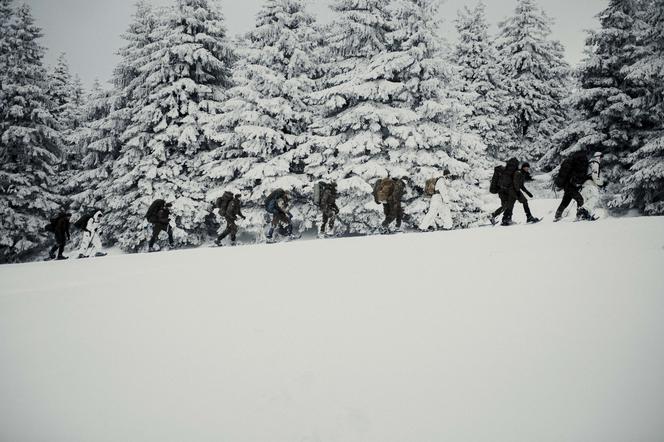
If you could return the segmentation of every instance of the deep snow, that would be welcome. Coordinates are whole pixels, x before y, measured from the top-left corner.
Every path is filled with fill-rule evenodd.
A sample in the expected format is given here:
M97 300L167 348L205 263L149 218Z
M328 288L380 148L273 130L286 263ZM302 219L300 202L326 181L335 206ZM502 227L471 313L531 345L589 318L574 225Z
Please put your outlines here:
M0 267L0 442L218 441L323 442L344 441L592 442L661 441L664 434L664 217L609 219L593 223L545 222L531 226L304 242L247 247L191 250ZM535 214L550 212L551 203L535 202Z

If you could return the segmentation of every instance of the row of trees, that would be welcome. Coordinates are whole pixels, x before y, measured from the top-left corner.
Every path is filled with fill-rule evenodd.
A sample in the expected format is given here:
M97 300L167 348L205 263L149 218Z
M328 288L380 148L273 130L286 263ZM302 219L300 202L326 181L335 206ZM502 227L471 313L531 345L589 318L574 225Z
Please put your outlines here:
M456 21L459 43L451 49L440 39L437 0L334 0L335 21L327 27L316 23L301 0L266 0L250 33L235 40L229 38L215 0L174 0L173 6L157 9L140 0L126 34L110 90L96 85L86 94L61 57L49 74L43 70L39 31L27 6L11 8L11 0L0 0L0 66L0 123L2 168L0 172L0 261L16 259L40 247L44 221L66 203L74 210L101 206L106 212L104 238L132 252L144 246L146 238L144 212L154 198L173 200L178 243L200 245L217 226L210 213L211 202L226 189L244 194L250 225L257 230L263 225L262 202L270 191L280 186L295 195L294 212L302 230L311 227L316 213L307 196L315 180L336 180L339 186L342 228L353 233L372 232L381 219L370 195L372 181L385 175L409 177L406 213L415 225L427 208L421 196L424 181L447 168L452 172L453 215L456 227L473 226L483 215L479 183L485 178L491 161L515 156L551 167L565 154L583 148L611 152L611 170L624 181L613 204L640 208L648 213L662 213L662 38L661 33L662 5L652 0L614 0L601 16L602 29L588 39L588 59L576 75L564 61L562 44L551 38L551 21L533 0L518 0L514 14L499 26L498 36L490 35L483 4L460 11Z

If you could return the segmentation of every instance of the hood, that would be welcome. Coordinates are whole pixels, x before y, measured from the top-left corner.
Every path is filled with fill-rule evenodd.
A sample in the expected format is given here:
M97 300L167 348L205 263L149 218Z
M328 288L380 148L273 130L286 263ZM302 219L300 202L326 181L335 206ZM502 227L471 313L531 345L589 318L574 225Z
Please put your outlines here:
M515 158L511 158L511 159L507 161L506 165L506 169L508 170L515 171L519 168L519 160Z

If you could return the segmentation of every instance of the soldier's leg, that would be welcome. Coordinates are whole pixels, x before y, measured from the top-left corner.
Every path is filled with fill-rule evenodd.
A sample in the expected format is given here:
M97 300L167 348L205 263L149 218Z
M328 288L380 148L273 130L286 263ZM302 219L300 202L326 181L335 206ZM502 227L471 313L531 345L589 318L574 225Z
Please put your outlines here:
M149 248L152 248L157 240L160 232L161 230L161 225L157 223L153 224L153 230L151 238L149 242Z
M528 220L532 219L533 217L529 207L529 204L527 199L523 194L519 194L518 197L518 201L522 204L523 208Z
M399 228L401 227L404 212L401 203L399 203L401 202L397 203L395 208L396 214L395 212L396 223L396 227Z
M78 255L81 256L88 256L89 252L91 236L90 232L86 231L84 231L79 248Z
M559 218L563 216L562 215L564 211L568 206L572 200L572 197L571 192L573 189L569 187L568 187L564 189L564 191L563 198L556 212L555 217L555 218Z
M238 227L234 220L231 220L229 223L228 229L230 229L230 238L232 243L235 243L238 230Z
M173 230L170 224L168 226L167 224L166 230L168 235L169 245L173 246L174 242L173 234Z
M322 222L320 227L320 231L321 233L325 233L326 228L329 221L328 211L324 211L322 215Z

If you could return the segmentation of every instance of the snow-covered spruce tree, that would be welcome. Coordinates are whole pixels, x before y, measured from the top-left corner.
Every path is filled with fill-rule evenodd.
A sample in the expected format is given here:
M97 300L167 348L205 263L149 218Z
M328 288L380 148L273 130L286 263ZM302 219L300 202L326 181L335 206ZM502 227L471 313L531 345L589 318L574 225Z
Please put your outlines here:
M75 142L81 157L82 169L69 181L70 190L74 190L73 199L83 208L95 206L106 206L105 197L109 196L108 189L111 185L111 170L124 142L123 136L131 123L134 112L147 96L145 92L147 73L141 71L141 67L146 64L151 54L148 48L156 39L157 18L150 4L141 0L136 6L132 21L122 36L126 43L118 53L120 60L113 73L112 86L111 90L103 90L97 81L88 97L84 110L85 118L84 124L75 132ZM110 238L112 230L105 222L100 233L106 238Z
M313 178L338 182L338 204L341 210L338 229L351 233L368 233L376 230L382 220L382 208L373 202L372 186L376 179L387 176L402 177L409 171L396 161L398 151L407 145L414 147L420 143L416 129L418 118L417 113L397 101L407 87L400 81L388 76L394 68L375 63L378 57L392 50L388 36L393 26L389 0L337 0L331 5L338 13L338 17L331 27L332 32L328 38L330 62L323 90L312 94L314 102L320 104L322 117L314 129L314 136L309 143L312 158L307 159L307 170L319 173Z
M585 150L589 152L600 151L605 153L602 168L603 173L609 183L611 193L616 190L616 185L630 166L629 154L642 145L641 128L645 116L636 108L634 99L644 95L644 88L637 82L627 78L626 68L634 63L638 57L635 48L638 31L641 27L638 4L635 0L610 0L608 7L599 14L601 28L597 31L591 31L586 41L587 55L579 70L579 87L571 98L571 104L580 114L581 119L575 122L555 136L555 149L545 156L540 163L549 169L557 166L562 158L575 151Z
M205 199L204 188L193 178L201 166L201 153L213 147L211 140L203 131L203 125L209 115L219 107L219 100L230 81L230 71L233 53L227 41L223 18L215 2L204 0L176 0L176 5L163 11L154 42L145 47L149 54L139 71L146 75L131 122L123 136L127 141L114 165L107 192L106 205L110 213L106 218L109 231L124 250L136 251L147 242L148 236L144 214L153 200L160 198L173 203L174 236L178 244L201 244L204 234L203 224L210 208Z
M391 160L408 171L413 190L408 199L409 204L405 212L412 217L412 224L418 225L428 208L428 200L422 196L426 179L442 176L443 169L449 169L452 177L448 182L451 198L450 207L455 227L467 227L476 223L482 216L479 180L484 176L486 167L486 146L478 135L468 131L466 123L470 111L463 103L460 82L455 70L448 61L449 51L437 35L441 25L438 19L440 2L436 0L400 0L396 5L394 25L395 30L389 36L393 46L393 51L377 58L371 69L385 69L385 77L403 85L403 90L395 98L395 102L414 112L417 119L411 126L401 130L409 135L399 149L390 154Z
M309 177L293 168L293 149L304 143L314 115L306 99L314 87L316 64L312 58L319 35L312 16L307 12L303 0L266 0L258 14L255 27L247 34L240 64L234 71L234 86L229 92L229 97L219 114L213 117L208 128L211 137L219 142L219 147L208 154L201 172L211 202L227 190L242 193L245 198L247 225L257 233L264 227L264 200L275 188L282 188L295 196L292 211L295 219L308 221L297 225L301 230L310 225L312 208L308 196Z
M98 194L105 184L104 180L108 178L112 165L112 161L117 154L119 133L114 130L114 121L109 119L115 96L112 91L102 89L99 81L95 80L82 107L82 121L80 126L70 135L79 167L67 176L62 185L62 192L68 195L75 207L85 210L92 206L101 205L102 195Z
M66 59L66 55L63 52L58 58L56 64L48 74L47 87L47 94L52 105L51 112L58 124L58 129L61 135L63 142L62 150L64 163L66 168L72 168L77 167L77 160L71 138L73 131L80 126L82 117L82 110L79 104L76 103L77 98L74 80L70 72L70 69Z
M634 64L625 68L626 80L643 85L648 92L637 99L634 105L643 114L649 116L650 121L645 128L646 144L630 156L628 160L632 165L629 172L621 183L624 187L612 205L624 208L636 208L646 215L664 215L664 4L660 1L644 1L641 5L643 9L644 32L640 33L636 42L636 55L640 58Z
M3 86L7 80L8 69L9 65L9 56L11 52L9 39L12 19L13 19L13 10L11 6L12 0L0 0L0 112L4 112L4 108L6 104L6 100L4 98L4 90Z
M59 156L60 137L54 128L57 123L49 111L50 104L44 88L45 72L43 65L43 49L38 43L42 30L37 26L27 5L22 5L16 11L16 15L5 35L10 53L2 85L4 105L0 117L0 262L14 261L39 248L46 238L42 228L60 207L57 197L51 193L49 180Z
M509 144L514 138L514 126L507 112L509 97L504 89L505 85L493 39L489 34L486 18L485 4L481 1L472 10L466 7L459 11L456 23L459 39L453 55L454 61L459 65L462 91L472 93L472 112L468 117L468 125L471 130L480 135L487 146L487 151L493 158L503 160L510 156Z
M524 160L539 160L551 147L551 137L565 126L567 111L562 103L569 93L570 81L570 69L564 58L564 47L557 41L551 39L550 18L536 5L535 0L517 0L517 5L513 16L500 24L500 34L497 41L497 48L508 97L508 112L514 124L515 136L511 144L512 155Z

